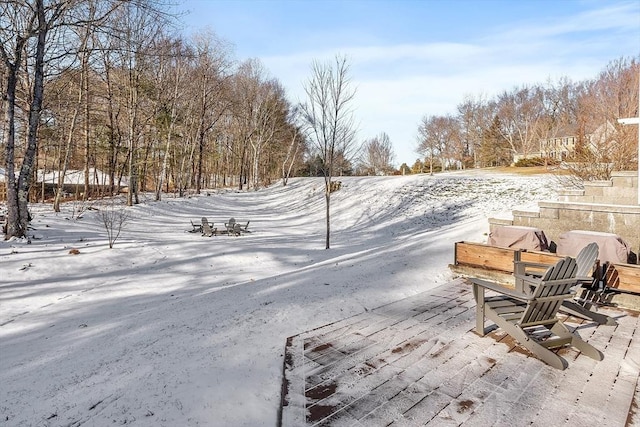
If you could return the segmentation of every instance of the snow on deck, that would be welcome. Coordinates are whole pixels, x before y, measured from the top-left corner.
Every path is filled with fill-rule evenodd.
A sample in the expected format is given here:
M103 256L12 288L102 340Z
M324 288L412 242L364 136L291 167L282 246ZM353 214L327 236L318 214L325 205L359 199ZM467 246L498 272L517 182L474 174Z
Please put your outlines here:
M283 386L282 426L368 426L461 425L465 426L516 425L618 426L639 425L634 396L639 375L640 339L637 314L613 309L601 310L617 320L618 326L602 326L568 317L564 322L606 355L601 363L582 355L575 349L565 348L559 352L570 364L565 371L553 369L532 356L501 330L496 329L484 338L474 333L475 305L470 286L460 279L434 289L292 337L287 340Z

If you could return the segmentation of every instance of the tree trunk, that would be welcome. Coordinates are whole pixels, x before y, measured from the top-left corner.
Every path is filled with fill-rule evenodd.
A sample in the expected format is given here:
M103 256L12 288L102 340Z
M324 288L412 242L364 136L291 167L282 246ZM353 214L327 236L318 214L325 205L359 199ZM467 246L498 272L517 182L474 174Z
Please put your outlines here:
M85 105L84 113L85 117L84 130L85 163L84 168L84 189L83 200L87 200L90 195L90 188L89 169L91 157L90 154L90 110L89 83L89 79L88 60L89 54L86 50L89 29L86 33L83 45L82 62L80 99L82 96L82 92L84 92L85 100Z
M5 163L6 175L5 179L7 200L7 220L5 234L5 240L14 237L24 237L26 229L21 228L18 202L15 172L15 95L17 83L17 72L20 61L19 55L15 64L11 64L7 68L7 78L6 95L7 99L5 115L6 130L5 133Z
M135 70L130 70L129 86L128 125L128 143L129 155L128 176L129 184L127 198L127 206L131 206L135 203L137 203L137 176L136 157L135 152L137 148L135 142L135 138L137 115L137 103L138 99L137 84L137 76L134 77Z
M298 145L296 141L297 135L297 130L292 137L292 141L288 148L286 156L282 164L282 180L283 186L286 186L292 170L298 150ZM287 163L289 164L287 168Z
M325 249L330 249L330 195L331 191L330 186L330 180L325 186L325 190L326 212L326 232L325 245Z
M78 114L78 105L77 105L72 115L71 122L67 139L65 146L65 153L61 171L59 171L58 184L53 205L53 210L56 212L60 212L60 204L64 187L64 182L70 159L72 142L73 142L73 135ZM82 90L80 87L79 92L79 98L82 98Z
M27 145L17 185L17 199L20 229L25 235L30 219L28 209L28 202L37 145L37 135L44 90L44 62L45 48L47 33L47 25L43 2L40 0L36 2L39 30L37 39L32 99L29 110Z

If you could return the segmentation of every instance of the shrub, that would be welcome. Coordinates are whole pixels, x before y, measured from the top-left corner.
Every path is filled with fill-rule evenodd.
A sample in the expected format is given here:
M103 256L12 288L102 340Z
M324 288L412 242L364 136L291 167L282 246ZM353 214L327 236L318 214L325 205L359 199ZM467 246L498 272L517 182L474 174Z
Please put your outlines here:
M518 160L515 164L516 167L525 167L546 166L550 166L557 165L560 163L554 159L548 159L550 158L545 159L538 157L532 158L526 158Z
M125 207L121 206L116 207L114 203L104 207L101 211L101 218L104 226L107 232L109 244L109 248L112 248L129 218L128 212L126 211Z

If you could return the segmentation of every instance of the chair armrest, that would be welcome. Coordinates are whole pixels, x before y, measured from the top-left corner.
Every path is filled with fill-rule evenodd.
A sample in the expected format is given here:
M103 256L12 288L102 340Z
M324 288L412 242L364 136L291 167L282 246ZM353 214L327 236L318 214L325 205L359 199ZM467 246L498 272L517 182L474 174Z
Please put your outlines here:
M506 287L493 282L475 278L468 279L476 286L491 290L495 292L500 293L524 301L528 301L534 299L529 295Z
M520 292L529 295L531 295L535 289L541 282L541 275L537 276L523 273L524 274L514 274L516 289Z
M548 268L552 266L552 265L544 263L539 263L523 261L514 261L514 264L518 264L523 265L526 267L532 266L530 267Z
M514 261L514 273L520 275L526 274L526 268L534 268L542 271L535 271L541 276L544 272L544 270L548 269L552 265L542 263L538 263L522 261Z
M520 280L521 281L525 284L532 286L537 286L541 281L541 276L536 276L538 277L528 274L514 274L516 280Z
M576 279L578 284L583 285L592 285L596 279L595 277L591 276L577 276Z

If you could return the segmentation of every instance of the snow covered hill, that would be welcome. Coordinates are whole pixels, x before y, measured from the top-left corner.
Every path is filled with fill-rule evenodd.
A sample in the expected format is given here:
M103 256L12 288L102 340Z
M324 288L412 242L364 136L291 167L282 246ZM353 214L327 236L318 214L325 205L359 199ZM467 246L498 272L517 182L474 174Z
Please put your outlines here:
M274 426L279 405L283 348L288 337L425 290L448 281L455 240L484 241L488 230L487 218L555 198L555 180L549 175L526 176L478 173L453 173L399 177L343 177L342 188L331 196L331 250L325 250L324 198L321 178L300 178L258 191L213 193L181 199L168 196L161 202L148 201L126 210L132 216L112 250L100 217L102 203L75 219L79 205L67 204L58 215L49 206L33 205L33 239L0 241L0 424L10 426L120 425L157 426ZM187 231L204 215L218 227L231 217L250 222L251 233L238 237L223 236L205 237Z

